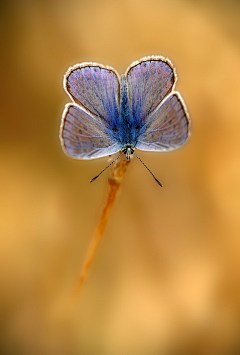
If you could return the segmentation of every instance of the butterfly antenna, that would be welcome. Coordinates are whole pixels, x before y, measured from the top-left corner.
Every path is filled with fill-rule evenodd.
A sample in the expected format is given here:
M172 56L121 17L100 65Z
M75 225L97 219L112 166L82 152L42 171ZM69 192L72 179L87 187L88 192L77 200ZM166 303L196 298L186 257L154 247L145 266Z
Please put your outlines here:
M116 160L120 158L123 153L123 152L115 159L106 167L96 176L92 179L91 178L90 183L97 179L103 172L113 164Z
M158 184L162 187L163 186L159 181L150 170L140 158L136 153L134 153L136 156L145 167L150 173Z

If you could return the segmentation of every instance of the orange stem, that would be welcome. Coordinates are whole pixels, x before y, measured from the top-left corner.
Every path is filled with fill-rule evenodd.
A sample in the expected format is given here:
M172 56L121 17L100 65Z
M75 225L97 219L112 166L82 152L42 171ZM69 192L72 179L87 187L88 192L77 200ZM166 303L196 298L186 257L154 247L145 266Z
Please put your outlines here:
M114 164L111 172L111 176L108 180L108 190L107 199L103 209L99 223L95 234L91 242L84 261L82 269L80 275L80 279L78 289L79 290L85 279L96 252L97 248L102 237L112 208L117 196L121 183L123 175L126 171L127 167L131 160L125 161L119 161Z

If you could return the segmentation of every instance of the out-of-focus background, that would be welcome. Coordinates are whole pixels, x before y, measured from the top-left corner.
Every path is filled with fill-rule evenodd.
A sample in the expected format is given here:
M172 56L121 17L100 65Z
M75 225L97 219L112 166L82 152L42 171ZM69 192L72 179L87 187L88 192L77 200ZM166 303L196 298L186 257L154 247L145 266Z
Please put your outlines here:
M240 137L240 1L131 0L107 1L8 0L0 2L1 50L0 60L1 66L1 171L0 256L1 354L92 355L181 355L235 355L240 353L239 333L240 293ZM192 120L192 133L188 143L180 149L169 153L153 153L141 152L140 156L165 187L160 188L137 159L133 159L124 178L120 194L112 212L105 234L89 274L78 297L74 299L73 295L86 250L96 227L106 195L108 170L91 185L88 181L107 165L108 159L104 158L88 162L73 161L66 157L61 149L58 135L62 110L69 99L62 87L63 76L69 66L85 61L97 62L112 66L122 74L131 62L153 53L169 57L177 69L178 79L176 88L184 98Z

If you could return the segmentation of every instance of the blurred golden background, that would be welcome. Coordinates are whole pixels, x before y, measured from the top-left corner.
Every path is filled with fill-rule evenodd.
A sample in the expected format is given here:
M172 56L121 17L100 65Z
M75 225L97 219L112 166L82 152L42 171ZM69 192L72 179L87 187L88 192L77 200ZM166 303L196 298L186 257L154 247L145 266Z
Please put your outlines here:
M1 354L92 355L233 355L240 354L239 332L240 324L240 215L240 88L240 1L140 0L85 0L15 1L1 1L1 87L1 201L0 228L2 240L0 250ZM126 174L103 239L87 279L77 300L72 301L72 294L78 280L83 259L99 219L101 209L106 195L108 171L90 186L89 181L107 165L107 158L87 162L71 161L61 150L58 134L64 104L70 101L62 86L63 76L69 66L86 61L97 62L112 66L122 74L132 61L154 54L169 57L176 68L178 76L176 88L184 98L192 121L191 138L181 149L167 153L138 152L140 156L165 187L160 188L137 159L133 159Z

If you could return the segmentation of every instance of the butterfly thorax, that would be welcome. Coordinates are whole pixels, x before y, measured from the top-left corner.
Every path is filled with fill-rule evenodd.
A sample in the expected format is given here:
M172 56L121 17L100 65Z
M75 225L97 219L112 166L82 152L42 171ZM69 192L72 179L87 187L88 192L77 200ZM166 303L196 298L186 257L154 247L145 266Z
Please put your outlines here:
M119 135L119 139L122 145L124 150L127 148L126 153L131 151L131 149L135 146L136 142L135 136L134 121L132 113L130 108L129 101L129 96L127 83L126 76L122 74L121 79L120 100L120 115L119 119L120 123Z
M134 146L131 144L126 144L122 149L122 151L125 155L126 153L126 157L128 161L129 160L131 155L134 153Z

